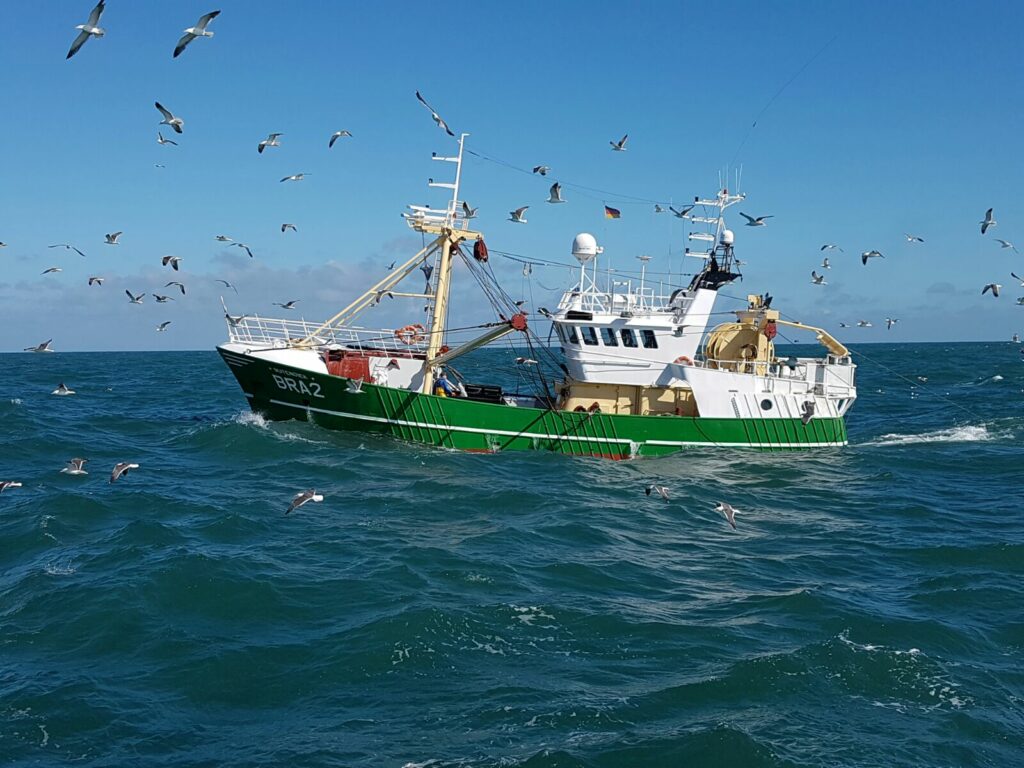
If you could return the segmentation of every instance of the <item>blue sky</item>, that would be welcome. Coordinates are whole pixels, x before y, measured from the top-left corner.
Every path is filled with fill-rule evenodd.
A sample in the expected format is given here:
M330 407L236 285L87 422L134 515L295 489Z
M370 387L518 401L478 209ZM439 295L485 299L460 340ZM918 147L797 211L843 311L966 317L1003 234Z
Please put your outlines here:
M6 75L0 126L0 261L0 350L17 350L51 336L62 350L212 348L223 336L217 276L237 284L240 294L225 294L233 311L276 313L272 302L299 299L300 316L323 320L384 273L385 265L420 246L398 216L407 203L444 203L425 179L442 174L429 153L453 148L412 95L418 88L456 130L470 132L469 148L522 168L544 163L554 168L546 180L477 159L466 163L464 196L481 209L478 223L492 249L568 263L571 239L580 230L595 233L613 265L628 270L639 253L655 256L651 269L680 269L684 224L630 198L678 202L713 193L725 166L742 167L743 212L774 215L765 228L735 227L746 280L725 290L730 296L769 290L786 314L833 329L847 341L1003 339L1024 330L1023 290L1008 273L1024 274L1024 256L997 247L994 236L1024 244L1024 72L1018 53L1024 6L1018 3L777 3L490 3L467 6L295 2L286 16L263 0L158 3L109 0L101 25L108 31L66 62L65 53L93 2L58 0L11 6L0 64ZM161 292L171 278L186 282L190 294L174 304L131 306L123 290ZM181 31L216 6L215 38L195 41L178 60L170 56ZM569 274L556 268L536 268L531 292L537 305L553 303ZM186 120L178 147L158 147L156 99ZM455 320L492 319L462 272ZM421 318L419 306L384 306L365 323L390 327ZM809 284L824 242L840 243L824 287ZM518 263L494 260L510 293L529 296ZM220 232L250 244L256 259L213 240ZM256 145L269 131L283 132L282 146L258 155ZM553 180L565 184L566 206L544 204ZM982 238L977 223L992 205L999 224ZM507 222L508 210L530 204L525 227ZM874 329L838 332L838 323L872 319ZM179 275L159 266L165 253L183 257ZM628 152L612 153L607 142L629 132ZM862 267L858 253L875 248L887 256ZM327 149L329 134L344 127L355 135ZM989 281L1005 286L999 300L979 293ZM104 246L103 234L123 229L121 246ZM623 210L620 221L603 219L605 202ZM302 183L279 184L282 175L309 173ZM87 258L47 244L77 244ZM107 277L103 287L86 287L89 274ZM902 233L920 234L926 243L909 245ZM891 333L883 328L887 315L902 320ZM283 222L295 222L299 233L280 233Z

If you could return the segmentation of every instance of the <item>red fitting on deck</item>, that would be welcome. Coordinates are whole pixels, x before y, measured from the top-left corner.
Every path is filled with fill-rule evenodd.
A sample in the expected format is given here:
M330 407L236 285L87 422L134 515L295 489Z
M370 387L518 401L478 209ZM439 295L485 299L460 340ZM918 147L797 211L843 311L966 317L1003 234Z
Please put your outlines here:
M527 314L520 312L512 317L509 322L513 329L519 331L525 331L527 328Z

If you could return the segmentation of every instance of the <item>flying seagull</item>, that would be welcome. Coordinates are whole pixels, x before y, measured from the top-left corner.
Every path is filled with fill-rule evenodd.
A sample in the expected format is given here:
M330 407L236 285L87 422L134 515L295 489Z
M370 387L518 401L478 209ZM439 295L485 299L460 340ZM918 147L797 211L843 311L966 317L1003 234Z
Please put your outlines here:
M655 204L654 207L654 213L659 214L664 212L666 210L659 204Z
M167 326L171 324L171 321L166 321L159 324L156 329L159 332L163 332L167 330Z
M174 300L173 297L166 296L157 294L153 294L154 298L157 303L166 303L169 301Z
M175 116L158 102L154 102L156 107L161 113L164 119L159 123L169 125L176 133L182 134L184 122L181 118Z
M236 327L245 319L250 316L247 315L233 316L226 312L225 317L231 327Z
M177 287L180 291L183 296L186 292L185 286L181 282L175 281L171 281L166 283L164 287L169 287L173 286Z
M515 357L515 363L521 365L537 365L538 361L530 358L522 357Z
M75 27L80 31L78 35L73 42L65 59L69 59L76 54L90 37L96 36L97 38L105 36L105 30L97 26L101 16L105 8L105 0L100 0L97 5L93 8L86 22Z
M524 217L524 213L530 206L523 206L511 212L509 221L517 223L527 223L527 221Z
M279 306L286 310L291 310L295 308L295 304L301 300L291 300L285 303L274 302L274 306Z
M625 134L618 142L614 141L609 142L614 152L615 151L626 151L626 143L628 139L628 134Z
M76 394L75 391L69 388L61 381L56 389L51 392L52 395L63 396L67 396Z
M23 351L28 351L38 353L42 353L51 352L55 351L51 348L52 338L39 344L34 347L25 348Z
M285 223L281 225L281 232L284 233L289 229L297 233L297 228L295 224L289 223Z
M875 249L870 251L866 251L861 254L862 264L865 265L867 264L869 259L878 257L885 258L883 254Z
M221 279L216 279L217 282L221 282L225 287L230 288L235 291L236 295L238 292L236 287L228 281Z
M532 168L532 173L537 174L544 176L552 169L548 166L544 165L539 165Z
M678 218L684 219L688 218L688 213L696 206L692 205L687 205L689 206L684 206L680 211L671 206L668 209Z
M848 328L850 327L847 323L843 322L839 322L839 327L842 328Z
M814 415L815 411L815 401L805 401L803 404L801 418L802 424L807 425Z
M138 469L139 465L135 463L119 462L114 467L110 476L109 482L113 483L123 476L128 474L131 469Z
M667 487L657 484L650 484L645 489L645 495L650 496L655 493L667 502L669 500L669 496Z
M1024 306L1024 296L1017 298L1016 303L1017 305Z
M443 119L439 115L425 100L417 90L415 94L418 101L426 107L431 113L432 118L436 124L446 132L450 136L455 137L454 133Z
M545 202L550 203L562 203L566 202L561 196L561 184L557 182L551 185L549 199Z
M352 137L352 134L347 130L339 130L332 134L329 140L329 148L333 148L334 144L339 138L346 137Z
M45 270L40 274L44 275L50 273L59 273L63 271L61 267L50 267Z
M822 264L820 266L824 269L830 269L831 267L830 262L828 257L824 257Z
M349 379L346 383L346 392L352 394L362 394L362 390L361 388L364 383L362 377L357 379Z
M179 271L179 264L182 259L179 257L171 255L167 255L162 257L161 262L162 266L170 265L174 271Z
M299 173L288 176L281 179L280 182L293 181L300 181L304 179L307 174L305 173Z
M994 297L998 297L1000 290L1003 287L999 284L992 283L984 286L982 290L982 295L991 290Z
M1011 276L1012 277L1017 280L1020 281L1021 286L1024 287L1024 278L1015 274L1014 272L1010 272Z
M886 322L887 330L891 330L894 325L899 322L899 319L890 318L886 318Z
M18 488L22 487L22 483L15 481L5 480L0 482L0 493L10 488Z
M997 225L997 221L993 217L993 208L990 208L986 211L985 218L980 222L981 226L981 233L984 235L987 231L989 227Z
M819 285L827 285L827 282L825 282L824 275L818 275L816 270L812 270L811 276L812 278L812 284Z
M295 495L285 514L289 514L310 501L319 503L323 501L324 497L316 492L314 488Z
M873 327L871 321L862 320L857 321L857 327L864 328Z
M478 208L473 208L469 206L467 202L463 201L462 204L462 208L465 219L471 219L476 218L477 214Z
M718 502L715 508L715 510L723 515L731 527L736 530L735 516L738 511L727 502Z
M57 244L49 245L48 248L63 247L68 250L73 250L81 256L84 257L87 255L74 246L70 244L63 243L61 244Z
M772 219L773 215L769 215L756 217L752 217L740 211L740 215L747 219L746 226L765 226L767 217Z
M821 246L820 250L823 251L835 249L841 251L839 252L844 252L842 248L835 244L828 243Z
M118 230L117 232L111 233L105 235L105 244L114 245L118 244L118 239L123 232Z
M230 243L234 242L232 238L222 234L218 234L220 235L216 235L215 239L221 242L226 242Z
M68 461L66 466L60 470L63 473L76 476L87 475L88 473L84 468L84 464L88 462L88 459L78 458L73 458Z
M142 299L146 294L144 293L137 296L133 295L127 288L125 292L130 299L130 303L135 304L141 305L143 303Z
M904 233L907 241L910 242L915 242L924 243L924 239L918 236L908 233Z
M250 258L253 258L253 254L249 246L243 243L233 243L234 246L242 248L246 251Z
M1019 252L1013 243L999 238L995 238L995 242L999 243L1002 248L1007 248L1012 249L1015 253L1019 253Z
M159 145L165 145L169 144L171 145L178 146L177 142L166 138L162 136L162 133L158 131L158 136L157 140Z
M88 285L91 286L95 284L102 285L105 278L96 276L92 276L88 278Z
M280 145L279 137L283 135L282 133L270 133L267 138L258 143L258 153L262 154L266 147L279 147Z
M184 30L185 34L180 38L174 50L172 58L177 58L193 40L199 37L211 37L215 34L207 30L206 26L221 12L218 10L203 15L198 21L195 26Z

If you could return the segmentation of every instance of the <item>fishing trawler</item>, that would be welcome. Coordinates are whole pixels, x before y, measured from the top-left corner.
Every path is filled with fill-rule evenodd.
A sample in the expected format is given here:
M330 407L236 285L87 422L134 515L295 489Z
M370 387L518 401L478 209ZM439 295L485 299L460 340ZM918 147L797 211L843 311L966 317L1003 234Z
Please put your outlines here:
M695 199L691 221L708 229L688 236L702 246L691 253L702 265L688 284L661 291L646 284L647 257L643 257L639 281L601 281L598 265L603 250L591 234L581 233L572 242L572 254L578 263L578 280L563 294L557 308L530 315L501 288L490 269L483 234L472 227L474 211L460 199L465 134L460 137L457 155L432 159L454 165L454 182L429 182L452 193L444 209L412 204L403 216L410 228L432 241L330 319L320 323L227 313L228 340L217 348L238 381L252 409L272 419L304 419L326 428L381 433L405 441L475 452L531 450L620 459L667 454L700 446L748 447L767 451L841 446L848 443L844 417L856 398L855 367L848 349L822 329L782 318L767 295L750 295L733 320L708 329L719 290L740 277L732 231L725 227L725 211L744 198L725 189L708 199ZM530 354L516 360L531 375L532 392L507 392L495 383L466 381L452 364L462 356L504 338ZM495 310L496 318L469 329L448 327L452 274L457 263L476 280ZM393 330L358 327L358 317L386 297L424 301L425 318ZM825 350L820 357L777 357L774 340L781 325L812 332ZM549 347L535 335L531 321L550 323L559 346ZM399 290L401 282L420 273L427 279L423 290ZM553 366L545 366L545 356L557 356Z

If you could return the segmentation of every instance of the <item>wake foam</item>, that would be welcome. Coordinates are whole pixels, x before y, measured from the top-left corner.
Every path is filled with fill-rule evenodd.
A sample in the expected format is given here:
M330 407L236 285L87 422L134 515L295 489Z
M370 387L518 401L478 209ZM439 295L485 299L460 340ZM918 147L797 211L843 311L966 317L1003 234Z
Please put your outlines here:
M977 426L967 425L918 434L906 434L892 433L883 435L865 445L883 446L931 443L985 442L996 438L985 426Z
M268 424L266 418L257 412L249 410L244 410L235 415L231 421L239 425L253 426L263 429L267 428Z

